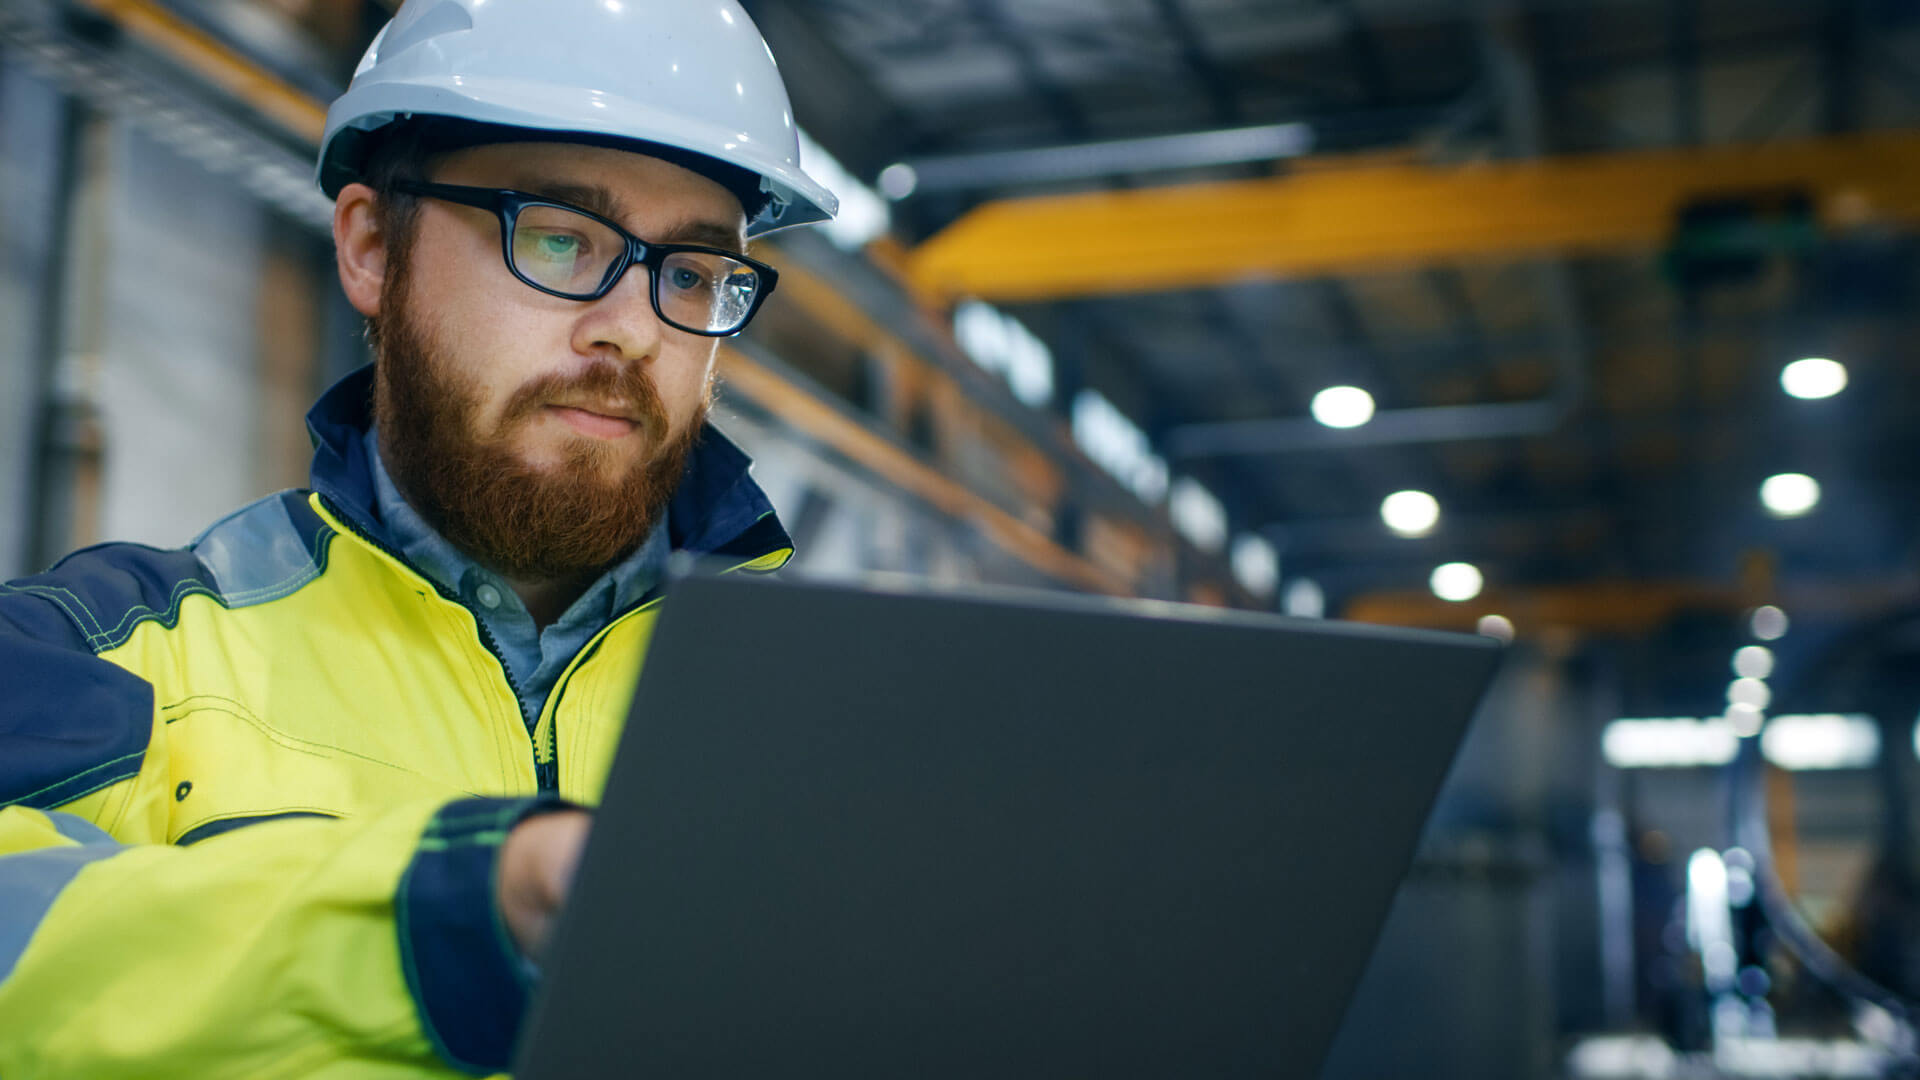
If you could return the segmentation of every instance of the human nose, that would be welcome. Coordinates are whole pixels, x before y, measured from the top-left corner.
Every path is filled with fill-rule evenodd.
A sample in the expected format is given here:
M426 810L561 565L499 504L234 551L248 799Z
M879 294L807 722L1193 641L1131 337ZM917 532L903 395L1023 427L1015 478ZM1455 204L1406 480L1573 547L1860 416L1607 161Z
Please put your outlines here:
M576 324L574 348L583 354L613 354L613 358L634 361L649 361L659 354L666 328L653 307L651 292L653 285L651 274L647 267L636 261L631 264L609 292L586 305L586 310Z

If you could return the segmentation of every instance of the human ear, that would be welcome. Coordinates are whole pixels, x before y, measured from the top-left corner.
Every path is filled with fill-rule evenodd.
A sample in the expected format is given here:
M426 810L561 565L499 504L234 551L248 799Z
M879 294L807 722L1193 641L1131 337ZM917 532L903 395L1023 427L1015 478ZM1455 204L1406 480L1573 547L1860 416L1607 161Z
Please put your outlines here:
M337 270L346 297L357 311L370 318L380 315L380 298L386 275L387 238L381 228L376 193L366 185L355 183L344 186L336 197L333 224Z

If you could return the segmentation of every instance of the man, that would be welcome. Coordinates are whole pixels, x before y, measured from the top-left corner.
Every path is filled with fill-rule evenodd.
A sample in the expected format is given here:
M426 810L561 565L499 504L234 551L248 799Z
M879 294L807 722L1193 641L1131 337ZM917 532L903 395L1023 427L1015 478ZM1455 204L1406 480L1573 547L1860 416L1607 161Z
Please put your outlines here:
M774 287L774 271L743 254L749 235L830 217L834 198L802 173L784 87L758 34L734 0L407 0L330 113L319 178L335 202L340 283L367 320L378 361L327 392L308 418L317 445L310 490L276 494L230 515L179 552L105 544L0 590L0 1075L426 1075L506 1068L542 940L561 901L614 747L673 550L749 571L776 569L791 551L741 452L704 424L718 338L739 331Z

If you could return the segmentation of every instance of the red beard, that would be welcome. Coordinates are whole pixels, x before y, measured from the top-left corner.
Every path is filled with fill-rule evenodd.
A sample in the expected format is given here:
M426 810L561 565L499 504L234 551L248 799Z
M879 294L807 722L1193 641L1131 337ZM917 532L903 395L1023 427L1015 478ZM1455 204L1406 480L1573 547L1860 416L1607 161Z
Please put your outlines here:
M704 401L683 431L669 438L671 424L664 404L642 365L604 363L573 376L547 375L517 389L493 429L480 431L482 402L478 388L460 379L448 358L452 353L410 308L405 252L397 262L403 269L384 286L380 317L371 328L378 355L373 402L383 460L399 491L435 530L475 561L509 579L524 582L558 581L596 573L631 553L651 532L682 476L688 454L699 436L709 403ZM582 436L572 442L558 466L533 468L514 453L510 436L551 402L610 399L631 402L640 413L641 436L659 444L655 452L605 479L621 448Z

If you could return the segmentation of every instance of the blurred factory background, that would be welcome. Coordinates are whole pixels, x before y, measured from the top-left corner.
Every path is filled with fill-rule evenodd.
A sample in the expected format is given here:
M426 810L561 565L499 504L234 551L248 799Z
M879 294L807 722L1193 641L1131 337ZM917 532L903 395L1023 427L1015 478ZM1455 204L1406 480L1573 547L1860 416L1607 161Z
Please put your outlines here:
M1325 1073L1328 1077L1911 1076L1920 961L1915 785L1920 769L1920 375L1915 264L1920 216L1920 4L1871 0L743 0L783 64L813 172L836 187L846 213L834 227L762 243L782 286L751 331L724 348L721 422L745 447L798 542L797 572L837 578L882 573L1134 595L1493 634L1513 641L1509 662L1463 752ZM0 0L0 578L39 570L70 548L111 537L174 546L254 495L305 481L304 410L321 387L367 359L359 320L339 294L312 158L324 111L392 5L381 0Z

